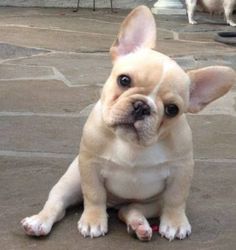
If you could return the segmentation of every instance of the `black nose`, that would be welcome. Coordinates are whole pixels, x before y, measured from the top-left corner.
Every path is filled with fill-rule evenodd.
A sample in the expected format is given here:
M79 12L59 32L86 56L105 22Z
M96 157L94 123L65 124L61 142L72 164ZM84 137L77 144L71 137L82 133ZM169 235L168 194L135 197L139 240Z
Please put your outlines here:
M150 106L143 101L139 100L138 100L133 103L133 110L132 115L134 116L135 120L141 120L145 118L145 116L149 116L151 112Z

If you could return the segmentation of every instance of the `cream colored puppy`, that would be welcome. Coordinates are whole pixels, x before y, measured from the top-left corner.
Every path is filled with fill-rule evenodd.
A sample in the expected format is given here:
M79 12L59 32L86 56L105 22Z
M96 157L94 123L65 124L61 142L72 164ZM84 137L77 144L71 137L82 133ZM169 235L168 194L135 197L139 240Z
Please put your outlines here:
M216 13L224 13L228 25L229 24L231 26L236 26L236 24L232 19L232 15L234 8L236 4L236 0L185 0L186 2L187 7L188 19L190 24L194 24L198 23L193 19L194 12L197 6L197 5L201 7L204 10L211 13L211 14Z
M175 238L183 239L191 233L191 227L185 212L186 199L188 195L193 172L193 157L191 132L185 116L186 112L196 113L212 101L225 94L236 80L235 72L227 67L209 67L185 73L172 59L154 50L156 37L156 28L154 19L148 7L140 6L133 10L123 22L118 37L112 46L110 51L113 63L113 69L103 88L100 100L96 104L84 126L79 155L69 167L67 171L53 188L43 209L38 214L22 220L22 226L27 234L36 236L47 235L50 231L54 223L62 219L68 206L84 201L84 210L77 227L83 236L97 237L105 235L108 231L108 218L106 208L112 206L119 209L119 218L127 224L128 231L134 233L141 240L150 240L152 236L152 231L147 218L160 216L160 233L171 241Z

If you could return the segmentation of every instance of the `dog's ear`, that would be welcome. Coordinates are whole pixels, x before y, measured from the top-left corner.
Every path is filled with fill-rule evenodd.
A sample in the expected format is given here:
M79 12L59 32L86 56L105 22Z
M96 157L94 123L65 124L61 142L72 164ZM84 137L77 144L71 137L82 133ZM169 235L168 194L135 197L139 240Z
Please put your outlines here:
M154 18L151 12L148 7L144 6L139 6L132 11L125 19L122 24L117 38L110 49L110 53L113 61L117 59L119 56L126 55L130 53L135 51L138 47L154 48L156 41L156 27Z
M222 96L228 92L234 83L236 83L236 74L234 70L228 67L220 66L213 66L187 72L191 80L190 91L190 96L189 101L188 112L196 113L203 109L206 105L218 98Z

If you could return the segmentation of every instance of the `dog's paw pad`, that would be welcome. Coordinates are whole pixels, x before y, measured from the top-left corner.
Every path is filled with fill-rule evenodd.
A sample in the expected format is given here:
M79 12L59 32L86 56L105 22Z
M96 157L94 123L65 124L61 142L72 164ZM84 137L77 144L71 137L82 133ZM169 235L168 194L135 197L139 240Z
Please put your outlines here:
M48 221L43 219L39 216L38 215L34 215L34 216L24 218L21 222L21 224L26 234L32 236L43 236L47 235L51 231L52 223L51 223Z
M152 237L152 230L149 224L146 220L147 219L143 220L139 219L137 220L131 221L127 229L130 234L132 233L132 234L136 233L135 234L139 240L144 241L150 241Z

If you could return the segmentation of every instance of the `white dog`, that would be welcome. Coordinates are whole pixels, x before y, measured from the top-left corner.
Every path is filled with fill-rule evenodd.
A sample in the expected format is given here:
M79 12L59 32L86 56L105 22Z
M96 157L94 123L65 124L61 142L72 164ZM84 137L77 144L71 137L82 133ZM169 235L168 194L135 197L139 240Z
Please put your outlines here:
M156 39L156 30L155 21L149 9L143 5L133 10L126 18L122 24L117 38L110 50L113 63L113 68L103 88L100 99L96 104L84 126L79 155L69 167L67 171L53 188L43 209L37 214L22 220L22 226L27 234L37 236L47 235L55 222L60 220L64 217L66 208L72 204L84 202L84 210L77 227L83 236L97 237L105 235L108 231L108 218L106 210L108 206L116 207L119 211L119 216L122 221L127 224L128 231L135 233L140 240L150 240L152 236L152 230L148 222L147 218L160 216L160 233L171 241L175 238L183 239L191 233L191 227L185 212L185 206L193 173L193 156L191 131L185 116L186 112L196 113L205 107L209 103L225 94L236 80L236 74L231 68L218 66L199 69L185 73L176 62L167 56L154 50Z
M198 23L193 19L194 12L198 4L203 10L204 10L211 13L211 14L216 13L224 13L228 25L229 24L231 26L236 26L236 24L232 19L232 15L234 8L236 4L236 0L185 0L186 2L187 7L188 19L190 24L194 24Z

